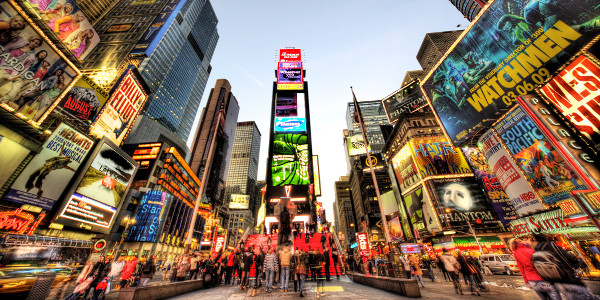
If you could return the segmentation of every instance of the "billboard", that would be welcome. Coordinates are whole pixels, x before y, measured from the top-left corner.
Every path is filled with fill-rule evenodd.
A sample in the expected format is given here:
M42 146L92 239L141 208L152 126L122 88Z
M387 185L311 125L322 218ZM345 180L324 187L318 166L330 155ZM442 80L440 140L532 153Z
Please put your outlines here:
M5 195L4 200L36 206L48 210L52 209L55 202L61 199L61 195L68 185L77 170L86 157L93 145L93 141L64 123L61 123L43 144L42 149L29 163L19 175Z
M348 152L350 156L358 155L362 154L366 154L367 149L365 148L365 144L364 140L362 136L357 134L349 137L348 136L346 140L347 142ZM371 148L369 144L368 147L368 151L371 152Z
M303 75L302 62L278 62L277 79L277 90L303 90Z
M150 191L143 195L135 217L135 223L130 229L126 240L129 242L156 242L159 234L162 228L162 222L168 209L172 196L165 192L157 191Z
M306 185L310 184L309 164L309 158L308 137L304 134L275 134L273 141L273 148L271 168L272 182L272 186L289 185Z
M545 206L541 202L536 194L523 176L505 148L501 144L500 140L493 131L493 129L491 129L483 134L478 141L478 146L484 155L487 162L493 172L497 177L498 181L506 193L509 199L511 199L512 205L519 216L523 216L538 211L545 210Z
M416 165L422 179L434 175L453 174L460 174L471 173L471 170L460 150L454 147L448 142L444 136L429 136L425 137L418 137L410 139L410 144Z
M145 54L150 57L156 47L182 7L186 1L174 0L169 0L162 10L157 16L140 39L130 54L140 55Z
M551 104L550 107L554 108L560 115L564 116L575 130L590 146L596 153L600 152L600 100L598 97L598 92L600 88L600 67L588 58L581 55L554 77L550 81L540 88L540 92L548 99Z
M493 126L522 171L530 184L538 193L545 204L550 205L570 197L571 191L588 189L582 181L562 157L536 124L525 112L522 107L518 106Z
M79 74L77 70L66 57L45 39L38 28L32 25L6 1L1 1L0 23L6 25L0 40L0 106L35 125L40 125Z
M95 83L92 79L85 75L82 75L75 83L73 87L69 91L62 99L56 107L57 111L70 117L76 119L86 122L93 120L94 118L106 101L109 95L106 91Z
M359 255L364 256L366 256L370 254L370 247L369 243L368 234L365 232L357 232L356 234L356 238L358 249Z
M483 153L477 148L462 148L463 153L470 164L481 186L482 186L496 213L500 222L506 227L510 224L509 223L517 217L516 212L511 201L502 187L498 179L489 166Z
M0 166L2 166L2 172L0 172L0 186L2 186L9 180L13 173L19 166L27 156L30 152L30 150L16 142L0 134L0 149L2 149L2 155L0 155Z
M381 198L384 215L386 216L386 220L388 227L390 239L391 242L395 242L402 241L404 236L403 235L402 227L400 223L400 215L398 203L396 199L395 195L393 191L389 191L381 195Z
M100 41L99 36L83 12L78 6L75 1L51 1L29 0L23 0L24 4L40 18L62 43L69 49L72 54L80 60L84 59Z
M395 123L403 115L409 114L418 108L427 104L426 98L423 94L418 81L413 81L393 94L382 100L382 104L386 112L388 119L391 124Z
M246 195L236 194L231 194L231 198L229 204L229 209L248 209L249 207L250 196Z
M304 118L305 116L303 101L300 101L301 108L299 105L298 98L299 94L293 92L285 91L278 91L276 94L276 102L275 109L276 107L275 117L297 117ZM299 111L300 108L303 111Z
M360 156L360 161L363 172L370 172L370 168L371 168L375 171L383 170L385 167L385 162L382 157L383 156L379 153L375 153L370 155L370 159L366 154Z
M481 228L494 228L499 226L498 220L483 191L474 177L462 177L460 178L441 178L433 179L428 181L429 187L433 194L436 210L442 226L446 228L458 229L466 232L469 230L467 221L474 229Z
M306 132L306 118L283 117L274 117L274 132Z
M279 62L301 62L302 60L301 53L301 49L280 49L279 54Z
M395 175L398 182L399 187L401 191L406 191L420 180L419 175L415 164L412 158L411 152L411 148L410 144L406 144L392 159L392 164Z
M414 231L416 231L421 238L431 235L431 231L434 231L438 229L437 220L429 203L427 195L421 185L409 193L404 195L403 199L406 206L409 219Z
M143 106L148 97L148 95L133 70L134 67L129 66L119 80L108 101L101 110L90 129L90 133L98 137L105 136L117 145L120 145L127 135L131 126L134 124L140 110Z
M460 145L478 132L498 119L496 112L510 108L518 96L526 94L545 81L580 48L598 34L600 27L595 25L599 14L596 1L540 1L518 0L498 0L492 2L461 36L461 37L426 78L423 85L429 99L453 143Z
M314 196L317 197L321 196L321 185L319 165L319 160L318 155L313 155L312 158L313 173L314 189Z

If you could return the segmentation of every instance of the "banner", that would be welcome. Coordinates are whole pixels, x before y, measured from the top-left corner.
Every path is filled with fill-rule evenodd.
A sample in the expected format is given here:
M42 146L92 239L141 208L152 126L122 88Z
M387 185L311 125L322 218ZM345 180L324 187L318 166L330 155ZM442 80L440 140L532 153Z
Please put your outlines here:
M56 51L43 36L37 33L38 29L29 24L7 1L1 1L0 6L0 23L4 24L6 28L2 30L2 37L0 41L0 106L35 125L39 125L54 107L74 79L79 75L72 64L66 59L62 53Z
M391 124L395 123L401 116L411 113L420 107L427 104L426 98L423 94L418 81L413 81L413 82L403 87L395 93L388 97L382 100L382 104L386 112L388 119Z
M4 197L5 200L36 206L47 210L51 210L55 202L59 200L61 195L92 147L93 141L62 122L44 143L40 152L32 159L12 185Z
M451 139L455 145L460 145L499 118L496 112L510 108L518 96L528 93L547 79L584 45L597 35L600 28L597 24L600 11L597 1L563 1L495 0L489 5L482 14L463 34L459 40L426 78L423 86L437 114Z
M273 139L273 148L271 168L272 182L272 186L291 185L306 185L310 184L309 163L309 150L307 142L309 138L304 134L276 134Z
M493 173L485 159L484 155L478 148L461 148L466 158L469 162L480 184L483 188L498 217L499 221L506 227L509 223L517 217L516 212L512 204L512 202L508 197L497 178Z
M89 121L93 120L106 101L109 95L104 89L99 86L91 79L85 75L82 75L76 82L72 89L61 100L57 106L57 110L66 115L73 118L76 118L87 123Z
M537 211L545 210L545 206L541 202L527 181L518 170L518 168L506 150L502 146L499 139L491 129L482 135L478 142L478 146L484 155L487 162L493 172L497 177L498 181L511 201L512 205L519 216L527 215Z
M27 156L30 152L30 150L16 142L0 134L0 149L2 149L2 155L0 155L0 166L2 166L2 172L0 172L0 186L2 186L9 180L13 173L19 166Z
M384 215L386 216L386 220L389 232L390 240L392 242L397 242L403 240L403 235L402 228L400 224L400 216L398 203L395 196L393 191L391 190L381 195L381 199L383 208Z
M545 204L550 205L564 199L570 198L570 191L588 189L550 142L529 116L525 113L523 109L519 106L508 114L495 125L495 129L510 153L511 153L530 184L538 193Z
M417 231L421 238L432 235L431 230L436 227L436 220L431 207L429 206L427 198L422 186L420 186L403 197L408 212L408 216L412 225L413 230Z
M462 154L459 148L452 147L444 136L427 136L425 137L418 137L410 139L410 144L412 148L412 153L421 177L423 179L429 176L448 174L460 174L471 173L471 169Z
M410 149L410 144L406 144L394 157L392 160L392 164L395 175L398 182L398 185L401 191L405 191L415 184L420 180L414 161L413 161Z

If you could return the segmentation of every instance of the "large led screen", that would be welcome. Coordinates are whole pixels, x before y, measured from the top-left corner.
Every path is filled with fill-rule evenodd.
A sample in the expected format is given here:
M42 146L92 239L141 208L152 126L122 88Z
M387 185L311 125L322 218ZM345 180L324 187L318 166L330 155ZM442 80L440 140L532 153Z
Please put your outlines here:
M80 76L75 68L62 54L54 49L43 36L38 33L36 28L31 26L7 1L1 1L0 23L4 24L0 41L0 106L33 124L39 125L56 105L58 101L68 88L73 80Z
M382 101L387 116L390 123L395 123L402 116L410 113L422 106L427 104L426 98L423 94L418 81L415 81L402 88L395 93L384 99Z
M545 204L549 205L571 197L571 191L588 189L583 182L572 169L542 132L542 131L519 105L495 125L496 131L522 171L530 184L537 192Z
M229 204L229 209L248 209L249 207L250 197L249 195L235 194L231 194L231 198Z
M280 49L279 54L279 61L282 62L299 62L302 60L301 53L301 49Z
M135 217L135 223L131 228L127 237L127 241L132 242L156 242L159 234L162 228L162 222L168 209L172 196L165 192L157 191L150 191L143 195Z
M275 134L273 141L273 150L271 168L273 186L288 185L305 185L310 184L309 165L309 158L308 139L305 134Z
M57 106L57 110L66 115L72 118L86 122L93 120L96 115L104 104L109 96L105 90L99 86L90 78L84 75L83 75L62 99Z
M462 36L460 40L427 77L423 85L428 97L451 139L455 144L460 145L477 133L481 128L491 124L501 116L495 113L511 107L518 96L526 94L545 81L579 49L597 35L600 29L597 25L599 12L597 1L563 1L497 0L492 2L485 11Z
M306 132L306 119L304 118L279 117L274 118L274 132Z
M399 187L401 191L406 191L415 184L419 182L420 178L415 164L412 158L410 147L410 144L406 144L392 159L392 165Z
M429 136L425 137L417 137L410 140L413 155L421 178L435 175L452 174L458 174L471 173L471 169L459 149L454 147L448 142L444 136Z
M276 107L275 117L304 117L304 113L299 114L298 109L298 98L299 94L286 91L278 91L276 95L276 102L275 109Z
M363 137L362 136L357 134L349 137L348 136L346 141L348 149L348 152L350 156L358 155L367 153L367 148L370 153L371 149L370 143L366 148L365 146L366 142L365 144Z
M303 75L302 62L278 62L277 79L277 89L282 90L303 90Z

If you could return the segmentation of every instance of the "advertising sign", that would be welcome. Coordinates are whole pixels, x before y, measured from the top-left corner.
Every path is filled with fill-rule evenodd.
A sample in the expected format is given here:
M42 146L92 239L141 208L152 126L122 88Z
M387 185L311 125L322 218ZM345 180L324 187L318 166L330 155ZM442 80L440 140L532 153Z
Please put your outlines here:
M302 60L301 53L301 49L280 49L279 54L279 62L301 62Z
M40 125L79 74L77 70L63 54L55 50L44 37L37 33L38 29L27 22L11 5L8 1L0 1L0 23L5 25L0 43L0 72L3 78L0 82L0 106L35 125Z
M421 253L421 248L419 244L412 244L404 243L400 245L400 246L402 254L410 254Z
M276 110L275 117L295 117L304 118L305 116L303 101L298 101L299 94L293 92L287 91L278 91L276 95ZM300 103L301 107L298 107ZM300 108L303 111L299 111Z
M418 81L413 81L390 96L382 100L382 104L386 112L388 119L391 124L395 123L403 115L409 114L417 109L417 108L427 104L426 98L423 94Z
M540 1L518 0L498 0L492 2L477 20L462 35L460 39L427 77L423 85L427 95L453 143L459 146L481 129L499 119L495 112L512 107L517 96L526 94L546 79L571 57L565 53L574 53L598 34L600 27L595 26L599 12L595 1Z
M370 168L372 168L376 171L384 169L385 165L385 163L380 153L375 153L370 155L370 159L368 155L361 155L360 157L361 167L364 173L365 172L370 172Z
M14 209L16 210L4 211L0 211L0 232L5 233L21 234L32 235L35 230L39 224L45 216L45 213L40 213L36 219L32 214L24 212L20 209Z
M524 110L519 106L508 114L495 125L495 129L510 153L511 153L530 184L538 193L545 204L549 205L570 197L570 191L588 189L551 143Z
M236 194L231 194L231 199L229 203L229 209L248 209L249 207L250 196L246 195Z
M499 226L497 218L488 200L483 191L474 177L464 177L460 178L445 178L433 179L428 181L430 188L433 192L434 197L436 204L436 209L442 226L446 228L458 229L464 231L469 231L467 221L475 228L493 228Z
M511 200L508 197L497 177L496 177L486 161L483 153L477 148L462 148L463 153L469 162L479 182L483 188L495 211L500 222L505 226L509 225L510 221L514 220L517 216Z
M138 55L145 54L149 57L152 53L167 30L186 1L174 0L169 0L162 10L157 16L133 49L131 53Z
M93 120L94 118L106 101L109 95L104 89L99 86L91 79L85 75L82 75L76 83L62 99L57 106L56 109L67 116L86 122Z
M157 191L151 191L144 194L135 217L135 222L129 231L127 238L127 242L156 242L162 226L162 222L168 209L172 196L171 196L165 192Z
M510 229L514 236L517 237L525 235L530 235L535 233L552 234L567 230L571 228L564 222L563 210L559 209L549 211L523 218L515 220L510 223Z
M546 84L540 88L541 93L550 101L552 107L565 117L576 130L591 147L596 153L600 152L600 101L598 98L598 92L600 89L600 68L587 57L581 55L553 78Z
M4 200L37 206L47 210L52 209L54 203L58 200L93 145L93 141L72 128L65 124L60 124L43 145L41 150L29 163L17 178L5 195Z
M273 140L273 151L271 169L273 186L288 185L306 185L310 184L309 164L309 150L307 142L308 138L305 134L276 134Z
M302 62L278 62L277 90L303 90L303 75Z
M429 176L448 174L460 174L471 173L471 169L459 149L451 146L444 136L429 136L425 137L417 137L410 140L411 149L421 178L425 178Z
M366 154L367 149L365 147L365 143L362 136L357 134L349 137L347 137L347 144L349 155L351 156L363 154ZM369 144L368 149L368 151L371 152L371 147Z
M368 234L365 232L360 232L356 233L356 238L359 254L359 255L364 256L368 256L370 252L370 247L368 238Z
M215 240L214 247L214 252L217 253L224 249L223 248L225 243L225 236L217 236Z
M274 132L306 132L306 118L280 117L275 117L274 122Z
M575 194L587 207L593 214L599 214L600 212L600 191L588 191L584 192L576 193Z
M2 155L0 155L0 166L2 166L2 172L0 172L0 186L4 185L27 156L30 152L30 150L26 148L4 136L0 134L0 149L2 149Z
M70 198L58 218L56 222L60 224L71 225L94 231L105 232L109 230L112 221L117 209L85 196L75 193ZM102 228L98 229L93 226L95 226Z
M421 238L431 235L431 231L438 227L433 211L428 202L427 196L423 190L423 186L419 186L418 188L403 196L404 201L408 212L408 216L412 224L413 230L417 231Z
M320 179L319 160L318 155L314 155L312 156L313 160L312 162L313 170L314 192L314 196L317 197L321 196L321 183Z
M503 146L492 129L482 135L478 142L478 146L484 155L487 162L493 172L497 177L498 181L511 201L512 205L519 216L526 215L538 211L545 210L545 206L541 202L529 184L519 171L517 166Z
M405 191L415 184L420 180L415 164L412 158L411 152L411 148L410 144L406 144L396 155L392 160L392 164L395 175L398 182L398 185L401 191Z
M51 1L29 0L24 0L24 4L40 18L63 44L72 52L72 54L80 60L83 60L100 41L99 36L75 1Z
M133 125L148 96L146 92L133 71L131 65L120 79L112 93L110 98L101 111L90 129L90 133L98 137L105 136L117 145L120 145L127 135L131 126Z
M401 225L399 220L400 216L398 203L395 196L393 191L389 191L381 195L381 199L384 213L385 214L389 232L390 240L392 242L397 242L403 240L403 233Z

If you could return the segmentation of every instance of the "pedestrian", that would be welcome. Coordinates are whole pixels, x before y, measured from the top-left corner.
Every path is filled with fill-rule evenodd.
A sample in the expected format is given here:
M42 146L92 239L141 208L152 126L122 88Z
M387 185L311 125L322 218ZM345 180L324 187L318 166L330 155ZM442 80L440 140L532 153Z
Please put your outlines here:
M531 241L517 238L514 238L509 241L509 247L512 252L518 267L526 285L536 293L542 300L560 300L561 297L558 291L552 282L546 281L535 268L533 264L532 257L535 252L531 245Z
M431 280L431 282L435 282L435 277L433 271L433 261L427 256L422 259L424 265L428 272L428 275Z
M171 282L176 281L177 277L177 270L179 263L181 259L179 257L175 257L175 258L172 263L171 269L171 273L170 280Z
M409 263L402 254L401 256L400 254L400 259L403 265L403 266L407 279L411 279L411 268Z
M254 253L250 251L250 247L247 247L244 253L241 264L240 266L243 272L242 277L240 288L244 290L247 290L248 286L249 276L249 274L251 267L254 263Z
M137 259L135 256L129 256L131 257L127 258L123 269L121 273L120 288L122 288L126 287L128 283L132 278L136 272L137 264L138 266Z
M151 279L152 279L156 271L156 267L155 265L152 257L150 257L150 259L144 262L143 263L141 269L141 276L140 285L142 286L146 286Z
M323 251L324 268L325 270L326 281L330 281L330 255L329 248L327 247L325 247Z
M234 286L237 282L241 282L242 274L242 269L240 268L242 263L242 254L240 249L235 249L234 262L233 261L234 267L234 278L232 279L232 283Z
M338 271L338 264L339 256L339 252L335 246L332 247L332 253L331 251L333 263L336 276L336 277L339 281L340 277Z
M84 294L84 299L86 298L89 291L91 290L93 295L97 286L103 278L107 276L110 272L111 265L109 260L111 259L100 256L99 260L94 265L90 272L88 277L93 277L93 280L86 290Z
M460 271L463 275L464 280L467 285L470 286L471 294L481 296L478 285L474 278L476 271L474 267L470 264L465 256L459 252L456 258L460 265Z
M278 261L276 253L275 255L275 251L272 247L265 256L263 265L263 269L266 275L266 291L270 293L272 291L275 268L276 270L278 267Z
M111 270L109 274L108 275L110 279L110 280L111 285L114 281L115 282L117 287L119 286L118 284L118 280L124 267L125 263L122 257L117 258L119 259L113 261L111 264ZM104 292L107 294L112 290L110 289L109 288L108 292Z
M288 292L288 284L290 273L290 269L292 262L292 254L290 251L290 247L286 245L279 253L279 259L281 267L280 278L280 284L282 292Z
M261 247L256 247L255 250L255 264L256 274L253 294L256 293L256 289L258 289L262 284L261 280L261 276L263 273L264 254L260 248Z
M235 253L236 252L232 251L228 254L227 258L227 262L225 266L225 280L224 284L227 285L234 281L233 275L235 260Z
M409 254L409 263L412 269L413 269L414 275L423 288L424 288L423 279L422 274L423 276L423 273L419 265L419 261L417 257L411 254L410 256Z
M532 261L534 266L540 275L547 281L552 282L557 289L566 300L589 300L598 298L590 292L580 278L576 277L576 272L573 266L578 267L578 259L560 247L554 242L549 240L544 234L533 234L537 243L534 248L535 252L532 256Z
M200 261L198 256L194 255L192 255L190 262L190 279L196 279L199 271L199 265Z
M457 260L448 250L449 249L444 248L443 253L440 258L440 260L444 265L444 267L450 276L457 294L463 295L462 287L459 279L460 265Z
M308 254L309 260L308 265L309 263L310 274L312 281L316 282L317 280L317 270L316 268L318 263L317 262L317 258L318 252L314 250L309 246L308 247Z
M303 291L304 285L308 271L309 261L309 256L307 252L305 252L301 249L299 249L298 260L296 264L296 268L295 272L298 276L300 297L304 297Z
M482 268L483 268L479 259L469 255L467 258L468 263L472 266L473 266L476 272L473 276L475 281L476 281L478 287L479 287L480 291L486 292L488 291L483 282Z
M323 249L326 248L327 238L324 230L322 230L320 241Z
M300 248L296 247L292 257L292 266L291 270L292 274L292 277L294 281L294 292L297 292L298 290L298 279L299 281L298 275L296 272L297 266L299 262L299 253L300 255L299 249Z
M448 272L445 267L445 265L441 259L442 258L438 259L437 264L439 268L443 275L445 281L452 281L452 280Z
M184 256L178 265L177 269L176 280L179 281L185 281L187 276L190 269L190 259L188 256Z

